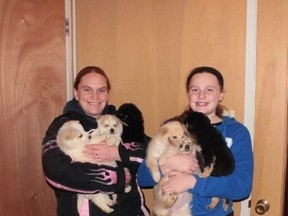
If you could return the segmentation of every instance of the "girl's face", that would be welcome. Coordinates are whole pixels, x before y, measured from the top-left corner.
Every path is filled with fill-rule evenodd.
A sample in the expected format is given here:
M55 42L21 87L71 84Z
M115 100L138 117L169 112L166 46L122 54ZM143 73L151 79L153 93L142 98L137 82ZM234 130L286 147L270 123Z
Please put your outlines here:
M87 114L93 117L95 117L99 116L107 104L109 99L109 92L106 78L101 75L93 72L87 74L82 77L77 90L74 87L74 96L79 103L82 108L86 113Z
M216 108L219 102L223 100L224 96L224 92L221 89L217 79L215 75L206 72L202 73L194 74L190 81L189 85L189 89L188 94L187 92L190 108L194 111L201 112L208 116L211 121L211 123L214 123L219 117L216 116Z

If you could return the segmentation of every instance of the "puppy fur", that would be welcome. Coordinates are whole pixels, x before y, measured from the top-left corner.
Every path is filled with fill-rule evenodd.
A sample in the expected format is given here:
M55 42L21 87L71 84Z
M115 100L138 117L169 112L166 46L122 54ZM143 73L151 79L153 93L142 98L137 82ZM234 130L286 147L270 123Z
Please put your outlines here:
M96 163L94 159L87 157L83 152L85 144L97 144L101 142L106 141L109 146L121 144L121 135L123 130L123 126L121 121L115 116L111 115L102 115L97 121L98 125L97 129L87 132L83 128L79 121L73 120L67 121L59 130L57 137L57 143L59 147L63 152L71 157L72 161ZM109 206L113 206L117 201L117 195L112 193L112 200L108 194L97 193L97 194L88 195L86 194L78 194L77 207L79 213L84 199L84 197L93 201L93 203L99 207L104 211L108 213L115 211ZM117 165L115 161L105 163L100 163L107 165L115 167ZM129 191L130 187L126 190Z
M162 189L161 188L164 183L170 179L169 175L167 174L162 177L158 183L154 186L153 191L153 203L151 211L151 215L154 216L191 216L190 207L189 208L190 203L192 200L192 194L188 192L184 192L180 194L175 193L167 194L163 193Z
M144 119L142 114L140 110L135 104L131 103L124 103L118 108L116 116L124 123L123 125L123 129L122 138L123 142L136 142L144 144L147 144L150 138L145 133L144 123Z
M169 180L168 174L161 178L159 167L165 164L167 158L179 154L197 154L200 150L193 139L189 135L184 125L177 121L168 121L162 125L158 131L148 144L147 153L147 158L146 163L151 172L153 179L158 183L154 188L154 197L152 209L152 216L158 216L177 215L190 216L190 211L189 204L192 199L192 194L188 192L185 192L181 194L174 193L170 194L164 194L161 189L162 185L165 181Z
M200 145L203 162L200 165L201 173L200 171L199 176L203 178L210 176L224 176L228 175L232 173L234 169L234 158L231 151L224 140L222 135L214 126L210 124L209 118L202 113L198 112L189 111L184 114L184 123L191 135L196 141L197 145ZM207 208L214 208L219 204L220 199L214 196L211 203ZM224 198L224 209L227 210L228 206L228 200Z

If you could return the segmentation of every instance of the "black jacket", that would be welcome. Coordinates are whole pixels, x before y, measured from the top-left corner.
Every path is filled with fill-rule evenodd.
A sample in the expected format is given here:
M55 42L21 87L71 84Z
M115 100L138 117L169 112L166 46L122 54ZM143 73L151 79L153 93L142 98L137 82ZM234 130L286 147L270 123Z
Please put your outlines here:
M89 201L90 216L128 216L149 215L147 209L144 204L143 195L136 181L136 173L140 164L139 160L130 161L130 157L142 159L145 157L145 151L144 144L137 143L138 148L130 150L123 145L119 145L119 152L121 160L115 168L107 166L88 163L72 162L70 157L64 154L58 147L56 142L56 138L59 128L67 121L72 119L79 120L86 131L97 128L97 124L96 119L85 114L75 99L73 99L64 107L64 114L56 117L49 127L43 140L42 149L42 164L45 177L48 184L54 189L57 202L57 216L77 216L77 193L86 194L84 193L110 192L117 193L118 197L118 203L113 206L114 211L109 214L102 211L94 204ZM117 181L107 185L92 174L99 173L104 170L108 173L114 173L117 177ZM124 167L128 167L131 174L132 179L131 183L132 189L129 193L124 193L125 185L125 176ZM116 114L115 107L111 105L107 105L101 114Z

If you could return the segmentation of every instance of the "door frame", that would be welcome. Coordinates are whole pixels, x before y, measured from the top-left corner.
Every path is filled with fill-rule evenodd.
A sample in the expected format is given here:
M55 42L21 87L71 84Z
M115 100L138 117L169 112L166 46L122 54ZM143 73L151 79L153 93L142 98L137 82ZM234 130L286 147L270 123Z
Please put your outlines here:
M65 36L66 50L66 64L67 96L67 100L69 100L73 98L73 84L77 74L77 62L76 58L77 58L76 34L77 28L76 21L76 0L65 0L65 30L66 38Z
M255 97L256 81L255 83L256 75L256 56L257 34L257 0L247 0L247 7L246 12L247 10L246 25L246 42L245 65L245 94L244 117L244 124L248 129L251 135L252 143L252 148L254 145L253 141L254 139L254 128L255 106ZM241 216L249 216L251 213L251 208L249 204L250 198L241 202Z

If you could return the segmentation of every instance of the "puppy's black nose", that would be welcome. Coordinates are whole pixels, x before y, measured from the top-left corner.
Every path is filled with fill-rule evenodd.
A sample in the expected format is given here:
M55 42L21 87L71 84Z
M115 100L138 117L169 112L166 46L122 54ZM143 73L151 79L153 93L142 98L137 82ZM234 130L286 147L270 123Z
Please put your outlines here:
M111 135L112 134L116 131L112 128L110 130Z

